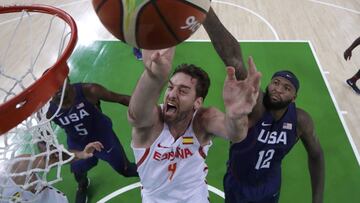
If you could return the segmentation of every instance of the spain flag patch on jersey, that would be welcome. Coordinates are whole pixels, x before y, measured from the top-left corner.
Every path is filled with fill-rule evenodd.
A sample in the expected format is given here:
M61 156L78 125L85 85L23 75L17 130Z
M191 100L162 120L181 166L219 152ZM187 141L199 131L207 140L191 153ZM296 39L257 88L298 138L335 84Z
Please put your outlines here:
M183 140L182 142L184 146L185 145L193 144L193 137L186 137L184 135Z

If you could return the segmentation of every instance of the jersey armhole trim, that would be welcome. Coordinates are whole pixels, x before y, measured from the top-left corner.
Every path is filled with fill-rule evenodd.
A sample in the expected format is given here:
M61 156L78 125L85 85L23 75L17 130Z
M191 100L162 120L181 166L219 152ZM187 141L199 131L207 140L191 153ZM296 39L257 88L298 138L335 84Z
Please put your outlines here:
M137 165L138 169L139 167L145 160L149 154L150 150L150 148L146 148L146 149L143 155L139 161L138 161L136 165Z

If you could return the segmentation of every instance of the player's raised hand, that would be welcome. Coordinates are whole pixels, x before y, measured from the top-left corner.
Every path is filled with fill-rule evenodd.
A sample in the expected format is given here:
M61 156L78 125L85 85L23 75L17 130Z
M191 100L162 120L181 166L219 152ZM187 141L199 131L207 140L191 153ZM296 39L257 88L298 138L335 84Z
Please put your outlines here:
M243 80L237 81L235 75L235 71L234 67L227 67L227 76L224 83L223 93L223 97L226 111L230 118L236 119L248 114L251 112L256 103L259 92L261 74L256 69L255 63L250 56L248 62L249 68L247 77Z
M175 46L170 48L158 50L142 50L143 56L143 62L150 76L156 79L162 80L167 79L172 67L173 55L174 57L175 50Z
M101 151L104 147L103 146L100 142L96 141L90 143L85 146L84 150L77 154L76 153L77 157L77 158L82 159L86 159L92 157L95 150L97 151Z
M352 50L350 49L346 49L346 51L344 53L344 59L346 60L350 60L352 55Z

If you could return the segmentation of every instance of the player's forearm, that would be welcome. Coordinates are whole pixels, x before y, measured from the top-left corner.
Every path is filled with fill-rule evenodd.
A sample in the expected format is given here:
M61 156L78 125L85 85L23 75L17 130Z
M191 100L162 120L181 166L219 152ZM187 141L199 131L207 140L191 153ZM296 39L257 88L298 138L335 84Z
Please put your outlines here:
M123 105L128 106L129 106L130 101L131 97L132 96L126 95L118 95L117 98L117 102Z
M236 70L236 77L239 79L243 79L247 76L247 72L243 63L241 50L238 42L228 30L224 26L220 21L216 15L212 8L210 8L206 19L203 25L210 38L213 45L218 54L226 66L233 66Z
M119 103L125 106L128 106L131 98L131 96L122 94L114 93L115 92L110 92L108 93L103 95L103 97L99 99L110 102Z
M139 127L145 127L153 121L153 117L154 109L157 105L158 98L160 97L161 91L167 80L162 80L154 79L154 77L150 75L148 71L144 71L132 95L129 106L128 115L129 120L132 125Z
M360 37L356 39L351 45L348 49L351 51L355 48L360 44Z
M248 126L248 119L245 115L239 118L231 118L227 113L225 116L225 125L227 133L229 139L232 143L236 143L240 142L246 138Z
M315 203L322 203L323 201L324 184L325 180L325 166L323 154L322 149L321 152L317 154L319 155L313 157L309 157L308 161L312 187L312 202Z

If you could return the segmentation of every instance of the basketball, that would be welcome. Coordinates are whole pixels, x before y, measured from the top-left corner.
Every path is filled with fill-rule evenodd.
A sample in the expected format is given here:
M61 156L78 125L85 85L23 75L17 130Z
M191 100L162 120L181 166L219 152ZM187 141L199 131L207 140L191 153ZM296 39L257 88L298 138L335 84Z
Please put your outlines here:
M92 0L93 6L97 15L102 23L111 34L120 40L134 47L149 49L160 49L170 47L180 43L190 37L201 25L204 20L209 9L211 1L209 0L124 0Z

